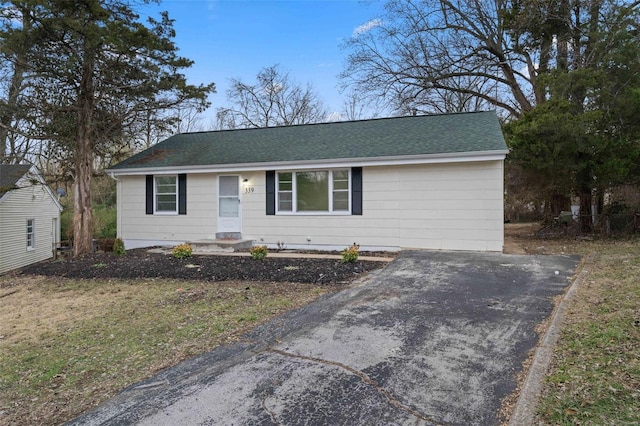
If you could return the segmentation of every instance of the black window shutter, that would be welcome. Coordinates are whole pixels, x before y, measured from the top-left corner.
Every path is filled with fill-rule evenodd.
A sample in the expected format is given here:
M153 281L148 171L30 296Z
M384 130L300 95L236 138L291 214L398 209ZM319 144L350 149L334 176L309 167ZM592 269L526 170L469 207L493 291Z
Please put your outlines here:
M187 192L186 188L187 174L179 174L178 177L178 215L187 215Z
M351 184L352 210L352 215L362 215L363 210L362 201L362 167L352 167L351 174L352 180Z
M145 194L146 214L153 214L154 204L154 179L153 175L146 175L146 190Z
M275 215L276 208L275 203L275 179L275 171L266 171L266 215Z

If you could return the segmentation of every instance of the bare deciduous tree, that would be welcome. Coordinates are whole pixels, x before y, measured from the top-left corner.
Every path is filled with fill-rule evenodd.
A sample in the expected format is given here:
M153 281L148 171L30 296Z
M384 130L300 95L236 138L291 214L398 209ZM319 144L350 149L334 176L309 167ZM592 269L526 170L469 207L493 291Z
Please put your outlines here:
M514 115L531 108L531 102L521 83L529 78L524 71L526 63L521 56L514 56L500 16L506 7L506 1L466 0L391 0L386 3L386 15L367 31L356 34L345 45L350 50L347 67L341 76L344 84L367 93L375 93L386 99L402 114L415 110L450 112L470 109L471 105L492 104ZM512 97L504 99L494 94L509 89Z
M257 75L256 84L247 84L238 79L231 79L231 87L227 92L227 98L233 106L228 108L219 108L216 115L218 128L222 129L267 127L314 123L324 121L327 115L326 109L319 97L310 84L302 86L291 79L288 72L283 72L279 66L275 65L261 70Z
M345 99L343 102L342 110L340 114L341 118L348 120L356 120L371 119L386 115L384 106L382 104L382 99L376 95L370 96L355 91L351 91L345 95Z
M28 63L28 55L35 41L33 37L25 36L30 32L32 25L30 10L33 6L26 3L19 2L2 8L0 14L0 56L1 60L0 69L2 75L0 79L2 97L0 101L0 163L19 163L24 160L30 150L32 141L14 130L20 126L21 120L27 113L27 109L23 102L27 90L25 81L29 70Z
M414 111L435 112L454 112L495 107L514 119L545 102L549 97L548 83L541 77L551 71L568 72L579 69L597 66L597 46L614 48L624 17L634 14L640 1L612 0L535 0L528 1L506 0L388 0L385 5L386 13L365 31L358 32L345 44L349 52L347 67L341 75L343 84L362 93L375 94L388 100L398 112L407 114ZM613 15L623 19L609 20Z

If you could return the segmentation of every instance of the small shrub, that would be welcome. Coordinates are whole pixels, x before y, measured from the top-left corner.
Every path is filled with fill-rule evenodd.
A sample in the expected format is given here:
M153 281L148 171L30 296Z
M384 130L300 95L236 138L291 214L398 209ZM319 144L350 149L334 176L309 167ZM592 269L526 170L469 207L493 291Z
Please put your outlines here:
M267 255L268 251L267 246L255 246L251 248L250 253L252 258L257 260L261 260L264 259Z
M97 242L99 250L103 251L104 252L113 252L114 250L115 238L99 238Z
M121 238L117 238L114 240L113 247L113 251L116 255L120 256L125 254L126 252L123 240Z
M359 247L360 246L355 243L351 246L346 248L341 252L342 258L342 263L352 263L357 261L359 256Z
M187 243L183 243L174 247L172 251L174 257L179 259L191 257L193 251L191 246Z

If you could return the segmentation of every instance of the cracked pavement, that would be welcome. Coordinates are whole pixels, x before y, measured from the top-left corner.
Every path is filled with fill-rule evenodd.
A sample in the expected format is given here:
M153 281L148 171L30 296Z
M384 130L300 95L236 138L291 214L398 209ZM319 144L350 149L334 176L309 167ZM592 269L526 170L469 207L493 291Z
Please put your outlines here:
M438 425L491 425L499 423L498 413L502 399L516 389L516 375L539 339L534 328L552 313L552 299L566 289L579 260L576 256L521 256L485 253L406 251L384 269L370 274L365 280L257 328L236 344L220 347L164 371L146 381L132 386L96 409L74 420L71 424L94 425L134 424L147 425Z

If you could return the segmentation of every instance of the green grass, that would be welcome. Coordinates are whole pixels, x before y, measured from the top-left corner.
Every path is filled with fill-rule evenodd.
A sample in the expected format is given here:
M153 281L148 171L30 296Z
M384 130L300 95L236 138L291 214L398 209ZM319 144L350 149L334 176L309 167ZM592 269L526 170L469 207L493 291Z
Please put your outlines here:
M6 413L0 417L0 424L56 424L66 421L116 394L120 389L150 376L162 369L221 344L233 341L242 332L285 311L309 302L329 289L307 285L243 282L204 283L164 280L142 282L59 280L55 282L47 281L1 299L2 303L11 304L11 299L27 292L40 307L40 313L49 312L56 325L34 336L27 335L10 343L0 342L2 365L0 372L0 410ZM78 298L89 300L86 314L69 321L63 314L74 306L72 301ZM31 319L23 319L37 324L42 318L36 315Z
M565 321L559 343L555 350L551 368L547 376L545 387L538 409L540 420L546 424L572 425L577 424L604 425L635 425L640 423L640 242L635 241L604 241L587 243L594 255L592 262L584 265L587 271L586 278L582 283ZM584 250L584 246L576 250Z

